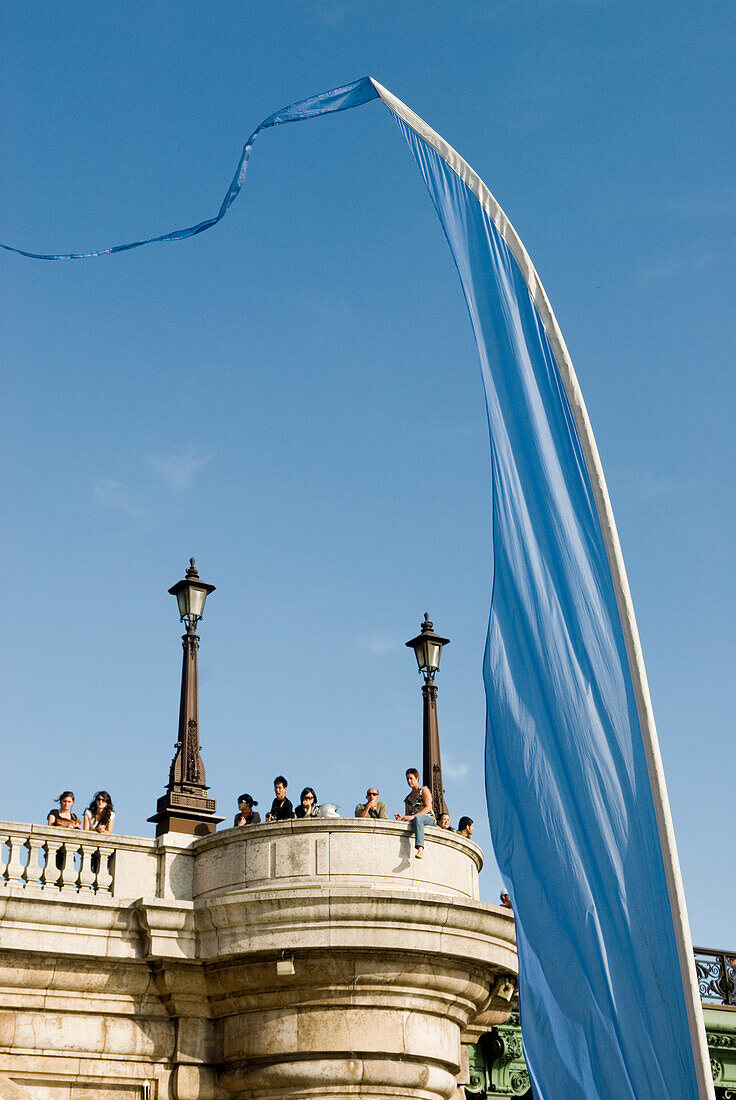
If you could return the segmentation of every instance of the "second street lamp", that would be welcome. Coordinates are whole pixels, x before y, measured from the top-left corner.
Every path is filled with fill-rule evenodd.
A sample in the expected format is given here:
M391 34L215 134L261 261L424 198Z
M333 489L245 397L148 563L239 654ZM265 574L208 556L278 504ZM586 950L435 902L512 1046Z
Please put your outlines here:
M434 633L433 623L429 619L428 613L425 613L420 634L405 644L414 650L419 670L424 675L424 682L422 686L423 702L423 784L430 789L435 817L438 822L441 813L447 813L442 776L437 711L437 686L433 679L439 668L442 646L449 644L449 640Z

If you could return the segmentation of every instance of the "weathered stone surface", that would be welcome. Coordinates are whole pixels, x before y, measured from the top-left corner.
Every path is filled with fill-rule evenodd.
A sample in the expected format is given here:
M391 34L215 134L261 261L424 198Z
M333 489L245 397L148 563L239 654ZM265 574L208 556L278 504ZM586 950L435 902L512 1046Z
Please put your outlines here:
M425 860L415 861L409 828L404 823L326 819L228 830L202 838L109 838L109 854L83 839L72 860L72 840L65 873L56 879L58 831L0 822L12 843L0 883L0 1071L8 1079L7 1100L304 1100L351 1097L451 1100L467 1067L461 1043L473 1034L474 1021L504 1020L510 1006L491 996L499 977L517 972L513 920L509 912L478 901L479 848L456 835L428 829ZM294 973L277 973L277 961L290 958Z
M349 887L370 881L376 888L401 888L478 899L478 873L482 866L482 854L478 846L456 834L430 827L432 859L413 860L413 841L408 825L396 821L338 819L339 831L335 827L335 819L319 819L270 823L253 828L234 828L198 842L193 897L200 899L244 886L251 888L289 887L294 880L315 879Z

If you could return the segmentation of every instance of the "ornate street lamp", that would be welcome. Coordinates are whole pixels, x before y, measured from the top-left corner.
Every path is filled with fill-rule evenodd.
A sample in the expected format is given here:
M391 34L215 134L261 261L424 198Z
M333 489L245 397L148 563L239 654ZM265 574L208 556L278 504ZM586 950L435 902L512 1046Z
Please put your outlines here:
M196 632L198 622L203 616L206 598L216 587L200 580L195 564L195 559L191 557L185 578L169 589L169 593L176 596L181 620L186 625L186 633L182 636L183 654L178 739L174 758L171 765L167 792L157 800L157 813L148 820L156 824L156 837L171 832L199 835L205 835L215 831L216 825L224 818L215 816L216 801L208 797L205 772L200 750L198 708L198 658L199 638Z
M425 678L422 686L423 702L423 784L429 788L432 794L433 807L436 820L443 813L447 813L442 777L437 711L437 686L433 680L439 668L442 646L449 644L449 639L441 637L434 632L433 624L426 612L420 634L405 644L414 650L420 672Z
M195 559L190 557L190 565L187 569L185 579L181 580L169 589L169 594L175 595L177 599L181 621L187 624L187 632L194 632L198 621L203 617L205 602L208 595L215 590L215 586L201 581L195 565Z

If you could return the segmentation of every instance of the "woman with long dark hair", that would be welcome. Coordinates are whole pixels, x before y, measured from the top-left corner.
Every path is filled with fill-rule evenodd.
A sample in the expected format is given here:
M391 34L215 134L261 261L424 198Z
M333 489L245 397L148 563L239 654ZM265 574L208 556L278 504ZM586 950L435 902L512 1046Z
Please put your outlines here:
M84 813L84 830L91 831L112 833L115 815L112 801L109 793L103 790L96 793L91 803Z
M301 791L300 801L300 805L295 808L295 817L299 819L316 816L319 808L315 791L310 787L306 787Z

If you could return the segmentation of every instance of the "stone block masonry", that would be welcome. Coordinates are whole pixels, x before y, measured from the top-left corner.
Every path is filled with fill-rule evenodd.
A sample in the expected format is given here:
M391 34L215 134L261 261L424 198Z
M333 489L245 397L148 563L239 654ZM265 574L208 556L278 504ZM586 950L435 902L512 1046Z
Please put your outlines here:
M398 822L316 819L263 824L192 839L169 834L156 840L84 834L60 836L60 830L0 821L0 1097L9 1100L334 1100L345 1097L446 1100L457 1096L468 1070L462 1043L474 1041L479 1019L485 1028L506 1018L511 1005L493 992L517 971L512 913L478 901L478 877L483 855L473 842L437 829L428 829L426 859L413 860L410 827Z

